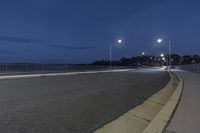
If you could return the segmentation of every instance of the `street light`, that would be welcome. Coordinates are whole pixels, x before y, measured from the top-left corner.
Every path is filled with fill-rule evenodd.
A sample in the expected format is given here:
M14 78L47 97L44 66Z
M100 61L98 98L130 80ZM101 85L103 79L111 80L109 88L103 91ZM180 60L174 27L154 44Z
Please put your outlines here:
M168 51L169 55L168 62L168 69L171 70L171 43L169 39L168 41ZM162 43L163 41L163 39L159 38L158 40L157 38L157 43Z
M112 67L112 49L113 45L111 43L110 48L110 70ZM117 42L119 44L121 44L123 42L122 39L118 39Z
M165 58L165 57L163 57L162 59L164 62Z
M159 55L162 57L164 57L164 54L162 53Z
M120 44L122 43L122 40L120 39L119 38L117 42Z
M159 38L157 41L159 43L163 42L161 41L163 40Z
M145 52L142 52L142 55L145 55Z

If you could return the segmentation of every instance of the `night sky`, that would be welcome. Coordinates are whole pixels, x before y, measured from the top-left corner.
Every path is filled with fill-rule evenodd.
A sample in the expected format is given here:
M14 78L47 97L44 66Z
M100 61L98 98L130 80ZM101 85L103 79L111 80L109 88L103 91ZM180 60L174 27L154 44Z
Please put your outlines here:
M155 44L156 38L161 37L170 39L172 44L172 52L182 55L185 54L200 54L200 0L0 0L0 62L10 62L55 63L88 63L100 59L109 59L109 46L113 44L113 55L114 59L118 59L122 57L130 57L140 55L143 51L147 54L159 55L161 53L167 53L167 45L163 44L159 46ZM119 47L116 42L118 38L123 39L123 44Z

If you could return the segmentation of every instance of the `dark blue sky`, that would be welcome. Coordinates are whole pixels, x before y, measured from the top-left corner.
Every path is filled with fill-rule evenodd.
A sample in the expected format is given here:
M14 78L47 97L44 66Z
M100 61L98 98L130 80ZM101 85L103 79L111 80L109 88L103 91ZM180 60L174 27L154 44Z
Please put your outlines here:
M171 39L173 53L184 54L196 54L200 53L200 0L0 0L0 62L21 62L56 63L87 63L99 59L109 59L109 48L110 44L115 45L118 38L122 38L124 41L123 46L113 46L113 56L116 60L121 57L129 57L141 54L142 50L149 54L159 55L162 52L167 52L167 46L155 46L155 39L158 37L167 37Z

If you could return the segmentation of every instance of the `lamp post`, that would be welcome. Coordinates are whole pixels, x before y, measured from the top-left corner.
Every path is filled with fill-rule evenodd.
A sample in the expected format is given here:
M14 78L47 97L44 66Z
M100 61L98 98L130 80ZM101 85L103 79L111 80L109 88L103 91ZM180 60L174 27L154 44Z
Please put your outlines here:
M111 43L110 48L110 70L112 67L112 49L113 45ZM122 39L118 39L117 42L119 44L121 44L123 42Z
M163 53L161 53L160 56L162 60L161 64L163 67L164 63L163 63L165 60L165 58Z
M168 43L168 55L169 53L168 62L168 69L171 70L171 41L169 39L167 43ZM162 43L163 41L163 39L159 38L158 40L157 38L157 43Z
M200 72L200 53L198 56L198 72Z
M148 64L147 63L147 62L145 58L144 59L145 53L145 52L140 53L142 54L142 65Z

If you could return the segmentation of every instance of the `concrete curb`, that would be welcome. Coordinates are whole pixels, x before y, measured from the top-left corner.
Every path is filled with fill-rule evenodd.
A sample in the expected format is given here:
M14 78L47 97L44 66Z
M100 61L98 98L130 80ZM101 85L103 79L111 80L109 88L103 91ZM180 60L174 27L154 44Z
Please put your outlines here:
M176 75L179 81L178 85L176 89L172 95L169 100L165 105L162 110L161 110L151 122L145 129L143 132L144 133L162 133L167 125L169 121L170 121L177 106L180 100L183 88L183 80L180 76ZM173 74L175 75L174 72Z
M74 72L58 73L53 73L37 74L33 74L17 75L12 75L4 76L0 76L0 80L13 79L29 78L43 77L56 76L65 76L69 75L84 74L90 74L101 73L116 72L125 72L130 70L134 70L132 69L120 69L118 70L109 70L99 71L95 71L79 72Z
M94 131L94 133L161 133L164 129L171 117L179 101L181 95L183 82L181 78L177 76L174 75L176 74L169 73L170 77L170 80L166 86L158 92L153 95L149 98L142 104L129 111L115 120Z

